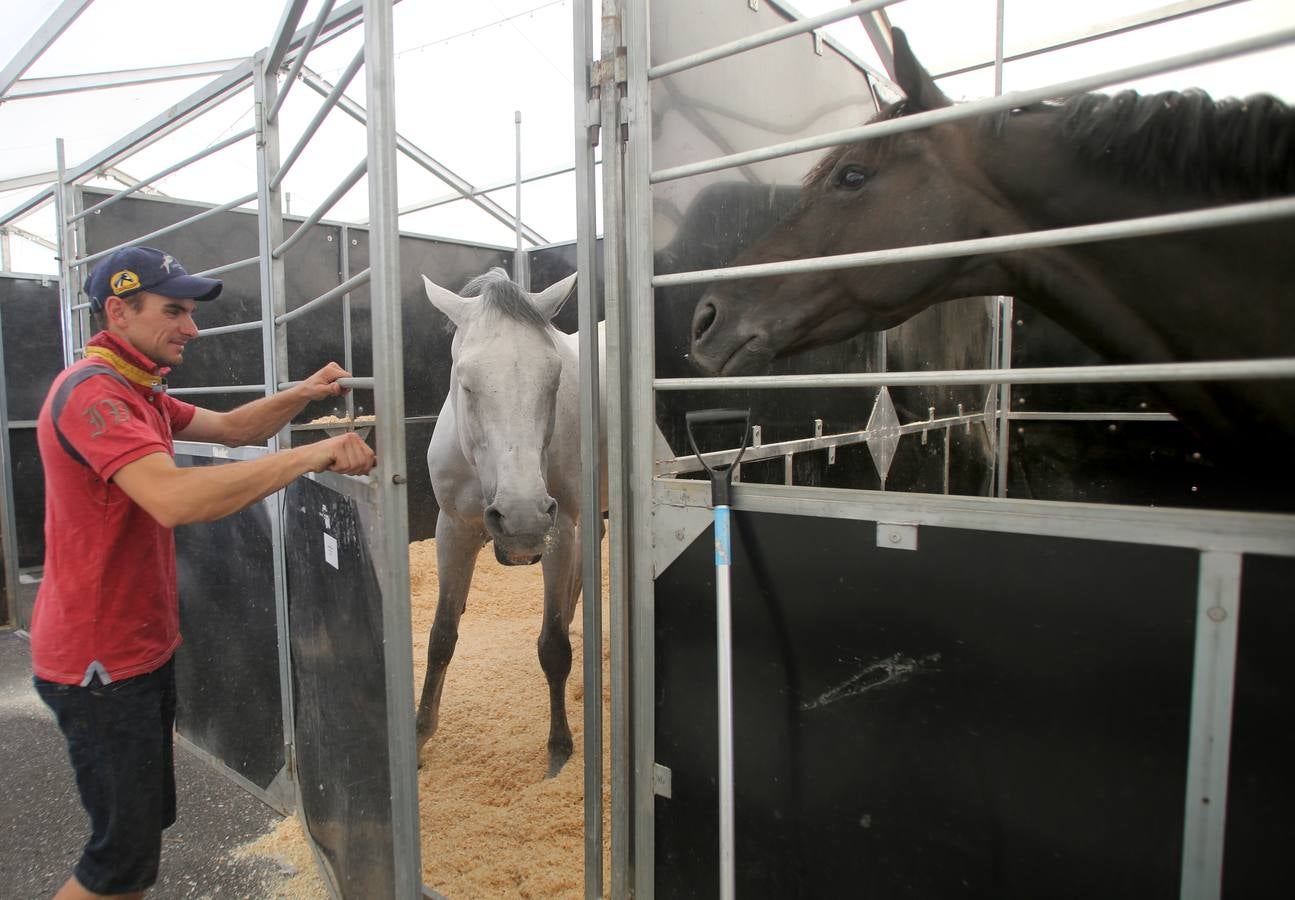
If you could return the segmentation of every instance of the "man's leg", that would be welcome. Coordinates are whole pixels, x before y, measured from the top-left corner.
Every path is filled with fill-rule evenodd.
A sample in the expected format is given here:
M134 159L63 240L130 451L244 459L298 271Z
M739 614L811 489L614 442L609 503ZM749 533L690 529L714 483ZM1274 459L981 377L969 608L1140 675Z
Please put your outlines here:
M171 661L155 672L103 686L96 678L87 688L37 681L37 690L54 711L66 739L81 798L91 820L91 835L71 878L55 897L138 897L156 881L161 845L161 830L174 822L175 808L172 739L174 708L174 668Z

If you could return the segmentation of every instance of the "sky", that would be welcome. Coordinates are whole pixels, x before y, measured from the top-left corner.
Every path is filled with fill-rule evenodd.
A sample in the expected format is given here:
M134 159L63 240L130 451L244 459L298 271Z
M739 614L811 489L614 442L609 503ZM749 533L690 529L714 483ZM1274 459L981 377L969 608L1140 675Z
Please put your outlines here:
M571 0L404 0L395 6L397 131L474 185L509 182L517 169L515 113L521 113L523 175L571 166L574 152ZM176 3L172 0L96 0L23 77L38 78L245 57L269 43L282 9L268 0ZM204 84L191 80L0 103L0 180L55 169L55 139L64 138L68 165L76 165ZM1295 25L1293 0L1247 0L1204 13L1008 65L1004 69L1005 90L1036 87L1084 74ZM993 57L996 0L906 0L887 10L893 24L904 27L917 54L933 73ZM1295 46L1122 85L1148 91L1200 86L1218 97L1268 91L1295 103ZM1004 0L1007 51L1090 25L1177 4L1167 0ZM364 155L364 129L336 110L284 182L291 213L310 213ZM141 178L252 125L250 89L119 166L130 177ZM169 197L220 204L255 191L254 151L250 138L158 183ZM473 206L462 201L400 218L402 230L512 247L513 232ZM566 174L524 187L521 218L551 243L575 236L574 177ZM60 0L1 0L0 60L7 62ZM292 87L281 118L284 154L323 98L299 82ZM443 196L450 188L402 156L398 176L401 206ZM312 52L308 65L326 79L335 81L359 47L359 29ZM824 31L875 69L881 66L857 20L847 20ZM956 100L989 96L993 90L991 69L943 79L940 86ZM39 273L56 272L52 252L14 237L12 270ZM328 215L329 220L362 221L367 217L367 181L361 180ZM52 206L14 224L52 240L54 232ZM793 0L789 5L809 16L842 5L838 0ZM39 188L0 192L0 215L15 207ZM515 206L512 187L491 195L506 210ZM364 104L363 70L346 93ZM310 0L301 22L312 21L323 0ZM707 0L745 7L747 0Z

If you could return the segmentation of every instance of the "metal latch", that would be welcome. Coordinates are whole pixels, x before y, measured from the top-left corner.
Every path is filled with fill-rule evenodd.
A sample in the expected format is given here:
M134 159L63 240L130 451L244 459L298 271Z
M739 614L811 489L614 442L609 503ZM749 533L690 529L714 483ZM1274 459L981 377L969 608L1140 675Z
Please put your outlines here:
M876 543L878 547L889 549L900 549L914 551L918 550L918 529L916 525L877 522L877 530Z

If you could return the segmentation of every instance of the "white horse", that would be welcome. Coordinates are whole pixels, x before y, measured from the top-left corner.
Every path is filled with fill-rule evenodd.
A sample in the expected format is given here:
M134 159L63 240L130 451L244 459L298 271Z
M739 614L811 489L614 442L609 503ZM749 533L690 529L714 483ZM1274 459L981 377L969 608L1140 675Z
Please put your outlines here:
M573 662L568 630L582 589L580 526L581 475L578 337L557 331L549 322L575 288L575 274L534 295L516 286L502 269L495 268L469 282L462 298L424 278L428 298L455 324L449 392L440 412L426 456L439 511L436 530L439 599L428 647L428 663L417 716L419 752L435 732L446 669L452 657L478 551L492 540L496 557L504 565L542 564L544 580L543 618L537 651L550 691L549 776L556 776L572 753L573 743L565 707L565 685ZM606 510L607 474L604 456L601 478L601 508Z

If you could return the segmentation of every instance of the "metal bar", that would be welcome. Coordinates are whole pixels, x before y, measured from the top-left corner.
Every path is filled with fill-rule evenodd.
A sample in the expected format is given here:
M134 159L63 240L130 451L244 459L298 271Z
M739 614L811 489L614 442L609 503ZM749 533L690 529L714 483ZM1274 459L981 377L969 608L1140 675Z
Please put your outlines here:
M467 199L514 187L516 179L508 180L474 188L467 194L456 192L405 206L399 210L399 215L403 216ZM575 166L564 166L530 174L519 179L523 185L553 177L575 172ZM594 165L600 165L600 161L595 158Z
M306 35L300 47L294 55L294 59L275 100L267 116L268 121L275 121L280 110L307 57L313 48L317 38L334 5L334 0L324 0L317 16Z
M252 79L254 63L249 59L170 107L164 112L68 172L69 181L79 181L108 167L162 138L243 90Z
M1004 382L998 386L999 394L998 402L999 418L997 425L996 456L996 495L1002 498L1007 497L1010 459L1010 420L1012 416L1012 382ZM1014 323L1014 298L1005 296L998 298L999 348L998 368L1011 370L1012 366Z
M627 137L624 152L623 201L624 282L623 343L619 364L627 412L619 439L624 442L623 472L628 500L626 559L628 573L626 599L630 609L636 642L632 654L634 795L634 896L653 897L654 815L655 714L654 709L655 657L653 646L655 599L652 565L652 480L654 441L647 439L655 430L654 376L653 233L652 196L649 182L652 144L649 79L650 43L647 0L632 0L623 6L623 34L626 86ZM605 132L609 143L622 133L619 116Z
M1268 49L1295 41L1295 28L1289 27L1265 34L1208 48L1032 89L1012 92L984 100L970 102L858 127L825 133L820 135L655 171L649 176L654 184L811 151L960 120L988 113L1004 111L1044 101L1087 92L1107 85L1130 81L1178 69Z
M4 602L0 603L0 624L17 624L16 610L18 597L18 582L19 554L16 531L16 515L14 501L14 477L9 430L10 424L8 413L8 394L4 369L3 341L0 341L0 496L0 549L3 555L3 576ZM4 329L0 323L0 335Z
M1295 557L1295 516L1245 512L1137 507L1106 504L880 492L855 489L749 484L734 487L732 508L737 511L799 515L858 521L886 521L929 526L1119 542L1153 546L1174 546L1228 552ZM710 484L700 479L656 479L654 489L658 505L709 509Z
M369 282L371 277L371 268L367 268L323 294L292 310L276 316L275 323L282 324L297 318L309 311L330 301L342 296L352 290ZM399 297L399 289L395 295Z
M0 217L0 227L7 225L11 222L19 219L42 207L55 198L56 186L52 185L29 198Z
M300 225L289 238L272 252L276 258L282 257L306 235L341 198L345 194L354 187L367 171L368 163L367 158L361 160L356 166L308 217Z
M139 181L76 214L73 221L80 219L117 203L148 185L181 169L198 160L214 154L257 133L253 126L211 146L145 179Z
M593 34L590 0L573 0L574 158L576 201L576 253L579 355L580 359L581 528L582 624L583 629L582 678L585 701L583 708L583 740L584 900L601 900L604 895L603 765L602 588L601 562L602 512L602 422L598 306L599 294L596 273L595 146L599 124L589 121L588 110L602 87L593 83ZM613 755L612 768L616 771L619 763Z
M0 226L0 272L6 272L10 271L12 267L11 263L12 257L10 238L10 231Z
M397 133L395 137L398 151L432 174L460 192L463 197L509 228L515 227L515 217L487 197L475 195L473 186L444 165L430 156L413 143ZM338 108L367 126L367 115L364 108L343 96L338 99ZM303 68L302 79L306 84L321 93L328 92L328 82L307 68ZM524 224L526 238L536 244L547 243L542 236Z
M657 390L693 390L831 387L848 388L885 386L980 385L1008 383L1034 384L1202 381L1284 378L1295 378L1295 358L1252 360L1026 368L1009 370L963 370L874 373L843 373L816 375L779 375L732 377L657 378L654 383Z
M93 0L64 0L47 18L0 72L0 98L8 98L12 86L69 27Z
M343 368L349 372L353 372L352 321L351 293L347 292L342 296L343 312ZM341 279L344 283L351 277L350 264L350 249L352 242L347 224L340 227L339 240L339 270ZM344 398L347 418L355 420L355 400L353 392L347 392ZM410 419L406 417L407 424Z
M79 267L87 265L107 256L121 248L141 245L153 239L182 229L190 225L228 211L256 200L259 194L254 192L247 195L206 210L198 214L100 252L70 261L70 266Z
M1178 421L1174 414L1162 412L1030 412L1012 411L1004 417L1009 421L1111 422L1125 421L1142 422L1173 422Z
M369 171L371 305L377 446L382 448L375 475L386 559L382 581L384 654L393 849L394 897L416 897L421 894L421 875L418 795L411 643L406 467L402 362L402 329L396 177L397 171L394 44L391 0L365 0L365 45Z
M259 262L259 256L253 256L245 259L233 262L199 272L193 274L205 277L215 277L222 274L239 269L252 266Z
M1154 9L1139 11L1120 18L1087 26L1077 32L1043 38L1031 46L1008 50L1004 58L1004 62L1012 62L1076 46L1204 12L1208 12L1249 0L1184 0ZM994 66L994 60L957 65L950 69L932 75L938 80Z
M14 191L36 186L49 184L57 180L57 172L49 171L14 177L0 179L0 192Z
M139 68L135 69L21 80L14 85L5 99L13 100L62 95L160 82L171 82L186 79L219 75L244 62L246 58L231 58L188 64Z
M70 263L77 249L71 243L71 231L66 219L67 207L72 204L72 195L70 190L65 162L65 148L63 139L56 140L56 164L58 179L54 196L56 207L59 277L60 326L61 330L64 368L74 363L74 343L72 327L72 305L75 298L73 285L75 269Z
M266 71L272 74L277 71L289 49L300 18L309 0L290 0L284 7L281 19L267 48L263 64Z
M997 0L996 5L995 28L994 86L994 96L1001 96L1003 89L1003 58L1005 15L1005 0Z
M849 5L752 35L649 68L647 74L648 80L654 80L786 39L858 15L866 14L893 4L899 0L860 0Z
M365 61L364 49L362 47L356 54L341 75L337 82L321 104L294 146L271 179L270 188L276 190L328 115L337 104L344 91Z
M514 281L526 289L531 289L526 255L523 249L522 210L522 182L521 177L522 155L522 119L520 110L515 110L514 116L515 132L515 207L514 216L515 220L514 276Z
M863 443L884 433L879 429L864 429L846 432L768 443L754 444L746 449L742 457L743 464ZM915 421L898 427L898 433L904 435L946 429L988 419L982 412ZM671 474L682 474L703 470L696 455L657 461L654 468L656 477ZM702 457L711 467L733 463L739 453L735 448L704 453Z
M260 330L263 326L263 322L259 320L255 321L214 327L205 329L200 329L198 333L200 337L208 337L231 333L247 331Z
M708 283L748 278L833 270L1061 246L1107 240L1152 236L1209 228L1259 223L1295 216L1295 196L1109 222L981 238L796 260L659 275L652 277L653 287Z
M1183 900L1217 900L1221 895L1233 699L1236 670L1243 554L1235 552L1203 552L1200 556L1199 582L1195 626L1196 631L1180 895Z
M7 226L0 226L0 233L7 237L12 235L50 250L57 250L57 243L48 240L41 236L16 226L9 225Z
M375 377L347 377L338 379L335 382L342 387L350 389L369 390L375 390ZM289 381L278 384L278 390L282 391L300 385L302 381ZM403 416L400 416L401 421L405 420Z
M256 127L256 228L258 271L261 293L261 390L268 397L273 391L280 371L287 368L287 340L274 325L274 314L284 308L283 265L269 253L283 238L283 215L278 192L270 189L270 176L279 166L279 127L266 119L265 112L279 88L272 74L266 70L259 56L253 63L254 114ZM284 766L291 772L296 772L296 702L293 684L292 661L288 650L292 642L289 622L287 565L282 507L276 503L271 509L270 520L271 567L274 574L275 621L279 642L279 688L282 696L283 748ZM291 432L285 428L266 438L266 450L271 453L291 444ZM301 788L296 778L291 778L291 790L297 809L301 809Z

